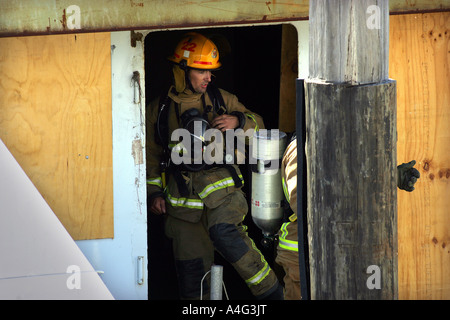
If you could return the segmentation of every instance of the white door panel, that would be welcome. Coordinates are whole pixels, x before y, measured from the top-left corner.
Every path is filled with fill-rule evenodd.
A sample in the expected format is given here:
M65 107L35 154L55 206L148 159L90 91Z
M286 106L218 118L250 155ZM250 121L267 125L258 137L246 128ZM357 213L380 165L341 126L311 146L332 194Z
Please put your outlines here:
M113 147L114 218L114 239L86 240L76 242L96 270L101 271L101 276L108 288L116 299L148 299L147 268L147 224L145 147L145 128L144 124L145 114L145 90L141 90L141 103L139 103L139 93L133 86L132 78L135 71L140 72L140 86L145 89L144 80L144 53L141 42L137 42L136 47L130 47L130 31L111 33L112 95Z

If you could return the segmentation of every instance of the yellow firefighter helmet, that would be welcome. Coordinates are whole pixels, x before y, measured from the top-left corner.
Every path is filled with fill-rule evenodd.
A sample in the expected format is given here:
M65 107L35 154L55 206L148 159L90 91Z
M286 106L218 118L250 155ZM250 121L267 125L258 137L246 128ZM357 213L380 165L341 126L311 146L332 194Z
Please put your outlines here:
M219 53L215 44L209 39L199 33L191 32L186 34L176 47L173 55L168 58L171 61L181 66L182 68L187 67L195 69L208 70L215 70L221 67L221 63L219 61Z

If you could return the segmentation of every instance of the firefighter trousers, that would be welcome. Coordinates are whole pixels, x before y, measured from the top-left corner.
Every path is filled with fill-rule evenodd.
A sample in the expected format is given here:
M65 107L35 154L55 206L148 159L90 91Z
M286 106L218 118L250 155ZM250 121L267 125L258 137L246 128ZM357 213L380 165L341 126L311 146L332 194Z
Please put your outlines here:
M168 237L172 239L176 267L181 299L199 299L202 291L204 299L209 297L209 286L208 281L204 281L201 291L201 281L203 277L210 269L214 261L214 250L216 250L231 264L246 283L253 295L257 298L263 299L279 289L279 284L276 276L271 268L246 232L246 226L242 224L249 207L241 189L228 194L220 206L213 208L204 206L201 218L198 222L192 222L180 219L169 214L166 220L165 230Z
M298 242L298 225L296 221L283 224L279 233L279 245L277 249L277 256L275 261L278 265L282 266L285 272L284 281L284 300L301 300L300 273L299 265Z

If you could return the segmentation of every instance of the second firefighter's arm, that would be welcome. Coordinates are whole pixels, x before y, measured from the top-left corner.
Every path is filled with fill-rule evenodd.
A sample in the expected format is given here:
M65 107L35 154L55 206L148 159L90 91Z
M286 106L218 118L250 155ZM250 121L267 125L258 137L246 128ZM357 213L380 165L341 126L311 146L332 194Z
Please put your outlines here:
M291 222L292 221L296 220L297 216L297 139L290 142L286 149L282 159L281 170L282 168L282 180L284 192L291 208L294 214L290 218Z

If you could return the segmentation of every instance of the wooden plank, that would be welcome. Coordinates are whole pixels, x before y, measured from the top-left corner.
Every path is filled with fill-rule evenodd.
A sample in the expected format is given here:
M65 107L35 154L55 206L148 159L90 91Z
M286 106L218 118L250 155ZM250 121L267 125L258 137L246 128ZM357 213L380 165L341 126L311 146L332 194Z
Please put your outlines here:
M308 0L292 0L276 1L254 0L250 1L230 0L216 0L212 1L196 0L137 0L123 1L101 0L94 1L86 0L79 0L75 3L63 2L56 3L52 0L39 0L39 4L31 5L29 0L17 0L13 2L0 1L0 36L21 34L26 35L39 33L43 34L56 33L91 32L138 29L142 30L149 29L185 28L190 27L263 23L282 21L293 21L306 18L308 14Z
M137 0L123 1L101 0L94 1L88 0L78 0L73 3L69 1L41 0L37 1L23 0L7 1L0 1L0 36L65 33L92 32L137 29L159 29L188 27L247 24L264 23L282 21L292 21L308 19L310 0L290 0L278 1L256 0L249 1L233 0L217 0L213 1L195 0ZM432 10L450 10L450 2L446 0L389 0L390 13Z
M396 176L396 142L395 81L375 85L353 86L306 82L306 113L307 133L306 152L307 156L308 204L308 231L310 263L311 291L311 299L397 299L397 265ZM379 269L379 289L367 286L372 265Z
M388 79L388 45L383 45L388 43L389 1L383 0L337 1L317 0L310 4L310 38L309 55L310 59L309 78L327 82L359 84L376 83ZM369 15L367 12L370 7L378 9L369 10Z
M63 224L74 239L113 238L112 136L111 97L110 33L90 34L44 36L0 39L0 137L38 189Z
M450 141L450 50L450 12L428 14L400 15L390 17L390 77L398 82L398 163L407 162L415 158L421 177L412 193L398 191L398 231L399 253L399 299L450 299L450 155L449 149Z
M312 299L394 299L398 298L397 285L397 215L396 122L396 82L388 80L387 66L388 40L388 1L347 0L335 1L318 0L310 4L310 78L305 82L306 120L307 195L309 256ZM366 10L372 4L380 9L378 18L381 25L373 30L366 25Z
M296 28L290 24L283 24L282 29L281 67L280 68L281 72L280 79L279 118L279 130L286 132L293 132L295 129L296 95L296 81L298 73L298 37Z

